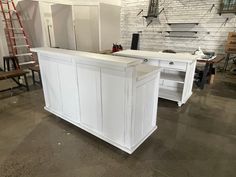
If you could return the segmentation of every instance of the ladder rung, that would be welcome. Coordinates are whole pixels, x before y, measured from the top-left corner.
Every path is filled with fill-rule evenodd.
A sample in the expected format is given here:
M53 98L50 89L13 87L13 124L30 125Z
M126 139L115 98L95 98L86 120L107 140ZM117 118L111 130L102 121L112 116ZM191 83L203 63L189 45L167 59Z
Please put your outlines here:
M11 1L7 1L9 2L2 1L2 4L7 4L13 2Z
M3 11L0 12L7 13L16 12L16 10L5 10Z
M14 34L23 34L21 35L25 34L23 32L19 33L15 33L14 31ZM6 34L7 36L9 35L7 34Z
M22 37L9 37L12 39L26 39L26 37L24 36Z
M25 65L35 64L37 62L33 61L27 61L29 62L25 62L19 63L20 66Z
M16 48L29 47L29 45L16 45L12 47Z
M23 30L23 28L8 28L8 30Z
M15 20L13 21L18 21L18 19L8 19L4 20L1 21L8 21L6 22L10 21Z
M27 56L32 56L32 53L25 53L23 54L19 54L15 55L16 57Z

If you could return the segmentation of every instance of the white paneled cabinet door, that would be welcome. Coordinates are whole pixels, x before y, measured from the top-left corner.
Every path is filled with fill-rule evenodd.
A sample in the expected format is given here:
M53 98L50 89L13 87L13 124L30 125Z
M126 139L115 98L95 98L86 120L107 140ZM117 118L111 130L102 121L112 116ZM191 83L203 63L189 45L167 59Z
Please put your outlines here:
M98 52L99 50L99 15L98 6L74 6L75 25L76 41L77 50L81 51L92 52Z
M62 112L67 118L76 123L79 123L79 117L78 90L77 86L76 69L71 63L65 64L67 63L62 63L64 64L58 64L58 70L60 81L61 96L62 104Z
M83 64L77 64L78 85L79 86L80 110L81 124L97 132L101 132L101 121L102 123L101 116L101 96L100 75L100 69L99 67L91 66Z
M125 73L117 71L106 69L102 69L102 99L103 127L103 132L104 136L118 143L124 145L125 129L125 106L124 108L125 100L125 79L124 75Z
M134 126L133 139L133 144L137 144L137 142L141 141L141 139L151 131L156 125L156 121L157 103L158 99L157 98L157 90L155 90L155 84L157 84L158 83L156 79L155 79L137 87L136 96L135 114L134 123L133 128Z
M61 109L62 107L61 103L62 103L60 91L60 83L58 73L58 66L56 62L50 61L46 59L41 59L40 63L42 71L42 76L44 91L45 96L46 100L46 107L47 107L53 111L58 112L56 113L61 113Z

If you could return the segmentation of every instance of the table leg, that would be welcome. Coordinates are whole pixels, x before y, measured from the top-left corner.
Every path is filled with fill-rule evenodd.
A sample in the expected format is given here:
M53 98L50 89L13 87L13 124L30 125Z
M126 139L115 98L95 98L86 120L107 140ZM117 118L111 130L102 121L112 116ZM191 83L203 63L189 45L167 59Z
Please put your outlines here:
M207 80L207 76L209 72L210 66L210 64L208 63L206 63L204 69L202 79L200 85L200 89L204 89L204 86Z
M35 79L35 75L33 70L31 70L32 72L32 77L34 86L36 84Z
M226 57L224 67L224 71L226 71L230 57L230 54L227 54Z

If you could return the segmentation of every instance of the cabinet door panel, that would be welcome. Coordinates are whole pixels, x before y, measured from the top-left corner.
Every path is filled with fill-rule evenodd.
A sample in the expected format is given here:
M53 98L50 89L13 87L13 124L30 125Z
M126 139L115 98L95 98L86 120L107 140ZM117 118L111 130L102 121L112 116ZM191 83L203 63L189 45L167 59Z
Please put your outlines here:
M95 131L100 131L101 129L101 98L100 77L100 68L81 64L77 64L78 78L79 93L80 101L80 106L81 124L82 124L94 130Z
M78 112L79 108L78 99L78 94L77 81L75 67L70 64L59 64L58 66L60 82L61 95L62 103L62 108L63 114L67 116L70 119L75 122L79 122L79 116Z
M156 109L158 109L154 107L156 100L157 102L156 94L155 85L157 81L156 79L150 81L144 85L137 87L136 96L135 115L134 123L133 128L134 128L133 139L133 144L137 143L153 129L156 125Z
M61 106L62 100L61 102L60 86L58 72L58 66L56 62L49 61L42 59L40 62L40 66L41 64L43 69L42 72L42 77L44 88L45 91L44 91L46 103L46 106L55 111L59 113L61 113Z
M102 69L102 96L103 128L103 133L106 137L111 139L117 143L122 144L124 144L125 124L125 110L124 106L125 102L125 79L122 72L118 72L106 69Z
M81 51L94 52L98 52L99 50L99 15L98 6L88 6L84 5L86 6L74 6L75 26L76 40L77 50Z

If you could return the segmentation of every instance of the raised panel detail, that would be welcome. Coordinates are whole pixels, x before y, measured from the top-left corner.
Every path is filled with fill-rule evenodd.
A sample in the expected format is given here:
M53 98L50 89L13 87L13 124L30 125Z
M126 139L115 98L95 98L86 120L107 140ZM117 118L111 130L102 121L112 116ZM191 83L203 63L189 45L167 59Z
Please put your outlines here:
M133 140L133 144L135 144L140 141L143 137L145 135L149 133L156 125L156 120L155 122L156 116L156 112L157 108L153 107L158 104L153 102L157 99L153 99L156 95L155 96L156 90L155 85L156 80L154 79L152 80L151 80L147 83L138 87L137 88L136 93L137 97L136 97L134 125Z
M62 105L60 104L62 103L60 89L60 84L58 74L58 67L57 63L52 61L46 60L41 60L40 65L42 65L41 68L43 68L42 76L43 82L43 86L46 87L45 92L43 92L47 95L46 98L46 106L57 112L61 112Z
M97 131L97 130L100 131L101 129L101 96L100 75L100 68L98 67L85 65L83 64L79 64L77 65L78 77L79 94L80 100L80 106L81 124L93 129Z
M102 100L103 106L102 104L103 120L103 132L104 136L115 141L117 143L123 144L124 143L125 123L125 106L124 108L125 100L125 80L124 73L117 71L110 70L106 69L102 69L102 76L101 74L102 82Z
M62 110L63 114L69 118L71 120L77 123L79 122L79 116L78 112L79 108L78 101L78 95L77 80L76 75L75 66L72 66L72 64L59 64L58 66L60 82L61 95L62 103Z

